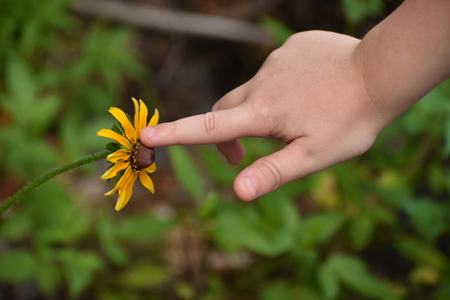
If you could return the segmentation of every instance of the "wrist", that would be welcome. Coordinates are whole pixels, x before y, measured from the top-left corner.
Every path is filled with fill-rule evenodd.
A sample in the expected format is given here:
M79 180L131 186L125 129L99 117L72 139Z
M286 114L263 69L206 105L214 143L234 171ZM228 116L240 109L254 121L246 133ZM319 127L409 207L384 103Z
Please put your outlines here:
M448 78L450 70L450 61L447 56L450 51L450 36L447 29L450 25L450 20L449 16L450 6L448 1L436 0L429 1L417 0L407 0L391 15L368 33L356 47L354 53L354 58L360 70L363 83L370 99L386 119L386 125L418 101L436 86Z

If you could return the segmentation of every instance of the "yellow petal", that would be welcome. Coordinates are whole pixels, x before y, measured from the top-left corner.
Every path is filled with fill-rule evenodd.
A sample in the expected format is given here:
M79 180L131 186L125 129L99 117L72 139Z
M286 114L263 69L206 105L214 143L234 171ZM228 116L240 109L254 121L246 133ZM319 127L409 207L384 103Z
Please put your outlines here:
M121 162L121 161L116 163L104 173L101 177L101 179L105 179L103 180L109 179L117 175L117 173L123 170L129 166L130 164L130 162Z
M148 173L152 173L156 171L157 167L156 168L156 163L153 163L153 164L143 170L144 171Z
M119 197L117 201L115 209L118 211L120 210L127 204L131 197L133 192L133 187L138 175L136 172L132 171L128 177L122 186L122 187L119 191Z
M158 124L159 118L159 112L156 108L155 111L149 123L148 122L148 126L154 126Z
M129 159L130 157L130 152L124 149L120 149L115 152L110 154L107 156L107 160L110 162L115 163L121 160L124 161Z
M141 172L143 171L139 172L139 179L142 184L143 184L153 195L155 191L154 189L154 185L152 180L148 175L146 172Z
M108 129L103 129L99 131L98 130L97 135L100 136L106 137L116 141L122 145L130 149L131 149L131 144L129 140L121 135L117 133L112 130Z
M119 108L111 107L108 111L121 123L123 130L124 128L125 135L131 142L136 143L137 139L137 136L136 131L130 122L128 118L124 112L120 109Z
M140 122L140 117L139 110L140 112L139 105L139 104L137 100L133 97L132 98L132 102L133 100L135 110L134 121L134 126L137 132L138 128L138 126Z
M108 196L112 195L122 188L127 178L130 176L131 172L135 173L134 172L131 168L131 166L128 166L125 172L121 178L119 180L115 186L112 190L104 194L104 196Z
M136 132L139 134L146 125L148 115L148 111L147 107L143 101L141 100L139 100L140 105L139 116L139 123L135 125L136 129Z

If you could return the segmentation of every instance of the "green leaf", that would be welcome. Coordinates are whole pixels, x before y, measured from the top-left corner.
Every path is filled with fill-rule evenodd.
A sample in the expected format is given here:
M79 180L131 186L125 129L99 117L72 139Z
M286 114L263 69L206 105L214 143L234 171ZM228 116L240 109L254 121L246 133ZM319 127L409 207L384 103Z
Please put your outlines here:
M375 225L373 219L367 214L363 213L358 215L350 224L349 233L351 241L353 245L356 249L361 249L367 245L373 237L375 230Z
M446 158L447 157L450 155L450 119L447 119L444 123L444 143L443 154Z
M11 95L10 103L5 103L10 113L14 115L16 120L17 121L23 118L27 118L28 115L33 113L33 110L30 110L36 91L35 83L32 76L31 71L24 61L16 55L11 55L8 60L7 73L6 80L7 78L7 88Z
M113 225L111 218L101 217L98 224L97 228L97 232L100 242L100 246L102 250L106 255L110 259L117 265L123 265L127 263L129 259L123 247L118 243L116 235L116 228L114 223Z
M30 129L31 133L36 136L40 136L49 126L53 122L55 121L55 118L60 108L61 104L60 100L57 95L48 95L50 96L34 100L35 104L33 110L33 125Z
M194 200L198 200L200 196L204 190L204 182L202 177L197 167L194 162L192 156L188 152L183 146L170 146L168 150L172 166L176 178L178 182L189 194Z
M343 284L364 296L380 299L393 298L393 294L391 290L388 289L386 285L368 271L363 261L355 257L344 255L334 255L326 262L325 267L328 271L333 273L335 277L339 279Z
M335 275L332 271L327 265L323 265L319 270L318 275L318 282L325 299L337 299L335 298L339 295L340 287L339 282L337 279Z
M271 256L283 253L294 247L298 233L298 228L299 220L295 209L287 199L272 197L279 193L275 193L271 196L268 196L264 201L268 206L262 209L253 206L241 205L221 205L221 208L217 212L215 227L211 234L219 245L226 251L234 251L241 247L244 247L258 253ZM278 202L279 207L268 213L267 207L276 207ZM273 200L273 205L268 205Z
M342 0L342 5L347 21L353 24L358 24L368 17L372 17L380 15L384 10L384 5L383 1L379 0Z
M290 286L285 282L279 281L275 281L263 286L261 292L260 291L261 296L261 300L277 300L281 299L286 300L294 299L293 296L293 288Z
M62 276L58 268L58 264L54 260L54 253L58 251L53 249L49 244L39 243L38 248L36 261L36 265L34 271L34 277L38 284L40 289L48 295L55 291L62 281Z
M341 229L344 222L345 218L343 214L338 212L326 212L320 214L314 215L305 220L304 225L301 231L301 245L304 247L309 247L324 243L326 242Z
M227 163L223 156L215 149L206 146L201 148L201 158L209 172L215 183L223 184L228 188L233 182L238 173L236 167L231 165Z
M27 236L32 230L32 222L29 216L25 214L16 213L8 218L4 218L0 223L0 239L11 240L13 241L21 239Z
M139 243L152 241L158 238L169 229L172 225L172 223L167 221L162 220L146 215L141 216L134 216L131 218L126 219L119 224L116 225L116 233L117 237L123 240L135 242Z
M170 272L165 266L159 266L155 265L150 262L140 262L127 268L124 273L120 275L120 284L128 288L132 288L136 289L141 288L146 288L150 287L159 286L168 281L172 279Z
M121 147L118 143L110 142L112 143L108 143L105 147L105 149L111 152L112 153L117 151L122 148Z
M32 274L34 266L34 261L30 253L22 250L11 250L5 253L0 256L0 279L8 282L15 283L24 282L30 278Z
M436 267L441 270L444 270L448 264L448 260L445 255L428 243L410 238L406 238L401 241L395 246L397 250L405 256L409 258L419 264L428 264Z
M264 28L269 31L269 32L276 42L277 45L280 46L292 35L296 32L293 29L289 27L285 24L278 20L267 15L264 15L261 19L260 23L261 23Z
M213 191L212 191L207 194L205 198L200 204L198 210L198 214L201 219L207 219L214 218L220 206L220 198L219 194Z
M84 252L71 249L64 249L57 252L58 254L58 258L61 262L63 266L63 271L69 287L69 294L72 298L76 298L92 284L94 280L94 275L103 269L104 267L102 260L95 254L90 252Z
M115 132L123 136L124 136L124 132L122 128L121 124L113 124L111 129Z
M441 206L441 205L428 200L412 200L414 201L409 201L404 204L404 210L412 220L414 226L419 233L426 238L432 241L434 240L447 229L447 223L445 213Z
M2 163L2 169L10 173L10 176L14 175L27 180L34 179L53 168L57 165L57 156L53 150L46 144L44 140L35 138L30 138L26 136L21 128L17 127L13 127L0 130L0 139L1 151L4 156L0 156L0 160ZM23 146L25 139L26 141L26 147Z
M213 232L213 236L218 244L226 251L234 251L241 247L246 247L256 252L268 255L273 254L278 246L271 243L264 232L258 228L259 219L257 214L251 208L243 207L229 207L227 208L223 208L221 213L217 218L215 228Z
M292 284L286 281L269 281L269 282L262 284L259 290L260 298L257 299L266 300L297 300L301 299L308 300L324 300L314 289L307 285L300 284L297 282Z

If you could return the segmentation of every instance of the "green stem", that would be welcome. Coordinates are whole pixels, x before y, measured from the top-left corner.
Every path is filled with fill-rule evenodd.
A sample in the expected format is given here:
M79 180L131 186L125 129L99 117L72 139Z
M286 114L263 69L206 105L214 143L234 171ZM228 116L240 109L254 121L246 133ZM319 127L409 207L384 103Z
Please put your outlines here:
M48 173L42 176L31 182L25 186L15 194L6 200L0 207L0 216L2 216L5 211L16 202L44 183L56 176L70 170L81 166L107 157L107 155L111 153L110 151L105 151L100 153L96 154L80 159L59 167Z

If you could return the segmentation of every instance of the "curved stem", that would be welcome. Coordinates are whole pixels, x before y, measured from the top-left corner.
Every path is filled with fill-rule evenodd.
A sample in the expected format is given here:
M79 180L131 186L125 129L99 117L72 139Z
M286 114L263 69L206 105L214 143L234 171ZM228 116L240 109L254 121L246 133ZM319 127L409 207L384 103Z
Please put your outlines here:
M6 200L0 207L0 216L2 216L5 211L16 202L44 183L58 175L65 172L78 167L107 157L107 155L111 153L110 151L105 151L100 153L88 156L84 158L80 159L59 167L48 173L42 176L31 182L25 186L15 194Z

